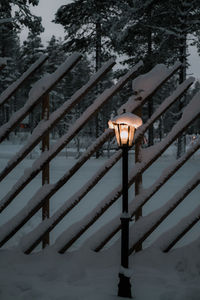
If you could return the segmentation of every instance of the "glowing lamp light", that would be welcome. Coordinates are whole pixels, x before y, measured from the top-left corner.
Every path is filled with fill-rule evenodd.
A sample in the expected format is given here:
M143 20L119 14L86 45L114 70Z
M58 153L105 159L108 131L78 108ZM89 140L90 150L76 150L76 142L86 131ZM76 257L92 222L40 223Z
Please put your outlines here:
M115 130L115 133L118 145L121 147L126 146L130 147L132 146L134 137L135 129L142 125L142 119L136 115L129 113L124 112L124 113L119 116L116 117L108 122L109 128Z

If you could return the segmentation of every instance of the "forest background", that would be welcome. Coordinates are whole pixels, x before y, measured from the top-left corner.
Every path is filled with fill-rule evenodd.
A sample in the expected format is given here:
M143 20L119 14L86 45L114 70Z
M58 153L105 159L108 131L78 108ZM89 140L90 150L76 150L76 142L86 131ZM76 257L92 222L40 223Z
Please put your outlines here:
M94 89L52 130L52 138L55 139L65 133L72 122L93 102L97 95L110 86L123 74L140 60L144 61L144 66L140 74L148 72L157 64L164 64L170 67L177 61L182 61L180 72L164 85L156 94L151 101L144 106L142 113L143 121L147 120L158 106L175 88L189 76L189 46L194 46L200 53L200 0L171 0L167 1L157 0L124 0L120 1L114 0L107 1L89 0L77 0L60 6L54 17L54 22L64 27L64 38L53 36L45 43L41 40L41 35L44 30L41 17L32 14L32 7L38 6L40 0L0 0L0 57L7 60L7 65L0 73L0 94L24 72L43 54L47 54L49 58L47 63L34 75L26 83L0 111L0 125L6 123L12 114L24 105L28 97L29 92L34 83L47 73L51 73L74 51L82 52L83 56L81 61L56 87L50 94L50 108L53 112L64 102L68 100L75 92L88 81L91 75L103 65L109 58L114 57L118 62L118 66ZM116 114L118 107L128 99L134 92L130 83L117 94L102 110L79 134L74 143L79 145L87 142L101 134L107 126L107 122L111 116ZM168 132L181 116L183 108L200 88L200 84L197 80L185 97L181 99L155 124L150 129L147 136L148 146L152 145L157 139L162 139ZM31 114L24 127L16 127L15 134L21 131L32 132L35 127L41 119L41 108L37 107ZM188 130L186 134L200 134L200 120L197 120ZM185 135L178 142L178 157L184 151ZM25 40L20 41L21 31L27 27L28 35Z

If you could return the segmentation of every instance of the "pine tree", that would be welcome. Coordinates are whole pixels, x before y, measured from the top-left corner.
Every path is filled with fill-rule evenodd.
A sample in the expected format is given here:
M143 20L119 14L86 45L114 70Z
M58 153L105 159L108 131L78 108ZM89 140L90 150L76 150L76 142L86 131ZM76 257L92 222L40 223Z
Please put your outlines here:
M0 20L4 20L0 25L0 57L7 58L7 64L5 68L0 72L0 94L11 84L18 75L16 64L16 60L18 56L19 50L19 39L16 30L13 25L11 21L11 12L10 7L8 2L0 3L1 8L0 13ZM7 122L14 109L15 111L16 102L14 98L14 101L10 101L10 103L3 105L0 110L0 124Z
M171 10L171 16L172 14L171 22L167 24L167 29L169 32L169 36L173 38L173 42L174 40L172 51L174 51L174 57L178 58L182 64L179 75L179 83L181 83L186 79L187 73L188 63L187 59L189 54L188 53L188 46L189 42L188 41L189 35L195 37L199 31L200 23L199 17L200 15L200 0L188 1L190 0L180 1L181 0L173 2L172 0L167 3L171 6L167 8ZM177 149L177 159L185 152L186 142L185 135L183 135L178 138ZM186 102L186 96L179 100L179 104L178 111L181 116L181 114ZM194 40L193 43L197 43Z
M160 0L147 0L141 1L137 0L131 1L120 1L121 3L120 9L122 13L111 18L108 25L111 29L112 36L112 40L115 51L126 56L124 63L131 65L135 64L139 59L143 60L145 66L144 71L149 71L155 64L160 63L170 64L179 59L182 63L182 67L180 71L179 80L180 83L186 79L186 70L188 66L187 61L187 55L188 36L194 35L194 37L198 35L199 32L200 0L189 1L175 0L164 1ZM153 144L153 127L149 132L149 145ZM152 114L153 110L152 101L148 107L148 117ZM179 107L179 111L182 111L185 102L182 100ZM182 152L178 146L178 152Z
M66 33L65 40L65 48L69 51L78 51L92 55L91 54L95 56L95 69L96 71L100 68L102 64L107 58L111 56L111 51L109 54L108 50L110 50L111 45L109 37L109 31L107 25L108 20L112 14L118 13L117 8L118 8L116 0L107 1L103 0L76 0L69 4L61 6L56 14L55 22L63 25L65 29ZM98 113L96 116L95 128L96 126L96 137L98 137L101 131L100 126L100 121L102 117ZM96 96L101 92L103 88L103 84L98 84L96 91ZM97 151L96 158L99 154Z
M15 28L18 32L21 30L22 26L29 28L29 30L39 33L43 31L44 29L41 24L41 17L35 16L31 13L30 9L30 5L37 6L40 0L0 0L0 11L3 12L7 12L8 16L1 17L1 20L5 20L12 24L13 28ZM15 11L11 13L13 6L15 6Z
M112 40L114 49L120 54L126 57L123 63L131 66L137 63L138 60L143 60L144 64L143 72L149 72L155 64L163 62L165 60L167 51L161 51L165 43L165 39L157 28L157 24L159 24L160 18L160 13L162 1L158 0L151 0L141 1L137 0L135 1L121 1L120 11L121 9L121 15L112 17L108 25L111 29ZM147 104L149 109L145 110L150 118L154 110L153 105L153 99ZM149 135L148 142L149 146L153 144L154 136L152 125L149 130Z
M187 133L192 134L198 135L199 134L200 136L200 118L198 118L195 122L194 121L188 130ZM198 79L195 83L194 87L191 90L189 94L188 92L188 98L190 99L194 97L194 95L200 91L200 83Z
M95 59L96 61L95 68L99 69L102 63L104 55L109 54L108 51L110 48L108 31L107 24L108 20L113 13L115 13L117 0L108 1L92 0L74 0L74 2L60 7L56 14L55 22L63 25L65 29L66 33L65 40L66 49L69 51L79 51L90 54L95 52Z
M37 32L35 33L30 31L27 38L23 43L20 50L20 63L19 67L20 69L20 73L24 73L44 52L44 47L42 43L41 39ZM20 98L19 105L22 107L27 100L28 98L29 92L34 83L39 80L44 73L44 68L39 70L39 72L34 73L27 81L26 79L26 84L20 91ZM40 115L41 109L40 107L36 107L31 113L29 117L29 123L31 132L39 121L41 117Z
M89 62L86 57L83 57L79 63L58 83L54 89L50 94L50 107L51 111L55 110L59 107L66 101L80 88L88 81L91 73ZM54 72L59 65L63 63L63 62L70 54L65 51L63 46L63 42L61 39L57 39L53 35L51 39L48 43L46 50L49 57L47 66L46 67L46 72L50 73ZM52 133L55 138L56 135L60 136L64 134L75 119L77 119L89 104L90 100L90 96L86 96L80 103L75 106L71 112L64 117L54 129Z
M34 32L38 32L38 33L43 31L41 24L41 18L32 15L29 8L29 4L37 5L39 1L37 0L6 0L0 0L0 57L7 58L7 65L0 74L0 93L10 85L14 81L18 78L21 72L19 66L21 66L20 55L20 46L19 39L18 35L23 25L27 27ZM0 110L1 120L2 123L8 121L10 114L17 109L18 102L19 98L16 94L13 99L4 105ZM15 4L15 10L12 9Z

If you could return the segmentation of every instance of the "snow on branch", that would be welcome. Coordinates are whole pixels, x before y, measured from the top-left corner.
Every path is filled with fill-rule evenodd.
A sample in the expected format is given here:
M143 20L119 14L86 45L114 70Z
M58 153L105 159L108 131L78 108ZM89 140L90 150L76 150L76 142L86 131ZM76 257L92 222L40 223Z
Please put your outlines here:
M10 23L13 22L13 18L2 18L1 20L0 18L0 23L1 25L6 23Z

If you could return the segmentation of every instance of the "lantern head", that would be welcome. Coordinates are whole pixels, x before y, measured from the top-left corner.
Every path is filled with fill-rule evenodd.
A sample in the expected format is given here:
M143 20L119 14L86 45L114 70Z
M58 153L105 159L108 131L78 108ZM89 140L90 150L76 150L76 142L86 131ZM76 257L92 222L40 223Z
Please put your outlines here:
M126 113L126 112L116 117L108 122L109 128L114 129L118 145L121 147L126 146L131 147L133 143L133 141L135 130L136 129L140 126L142 125L142 119L136 115L135 115L131 113Z

